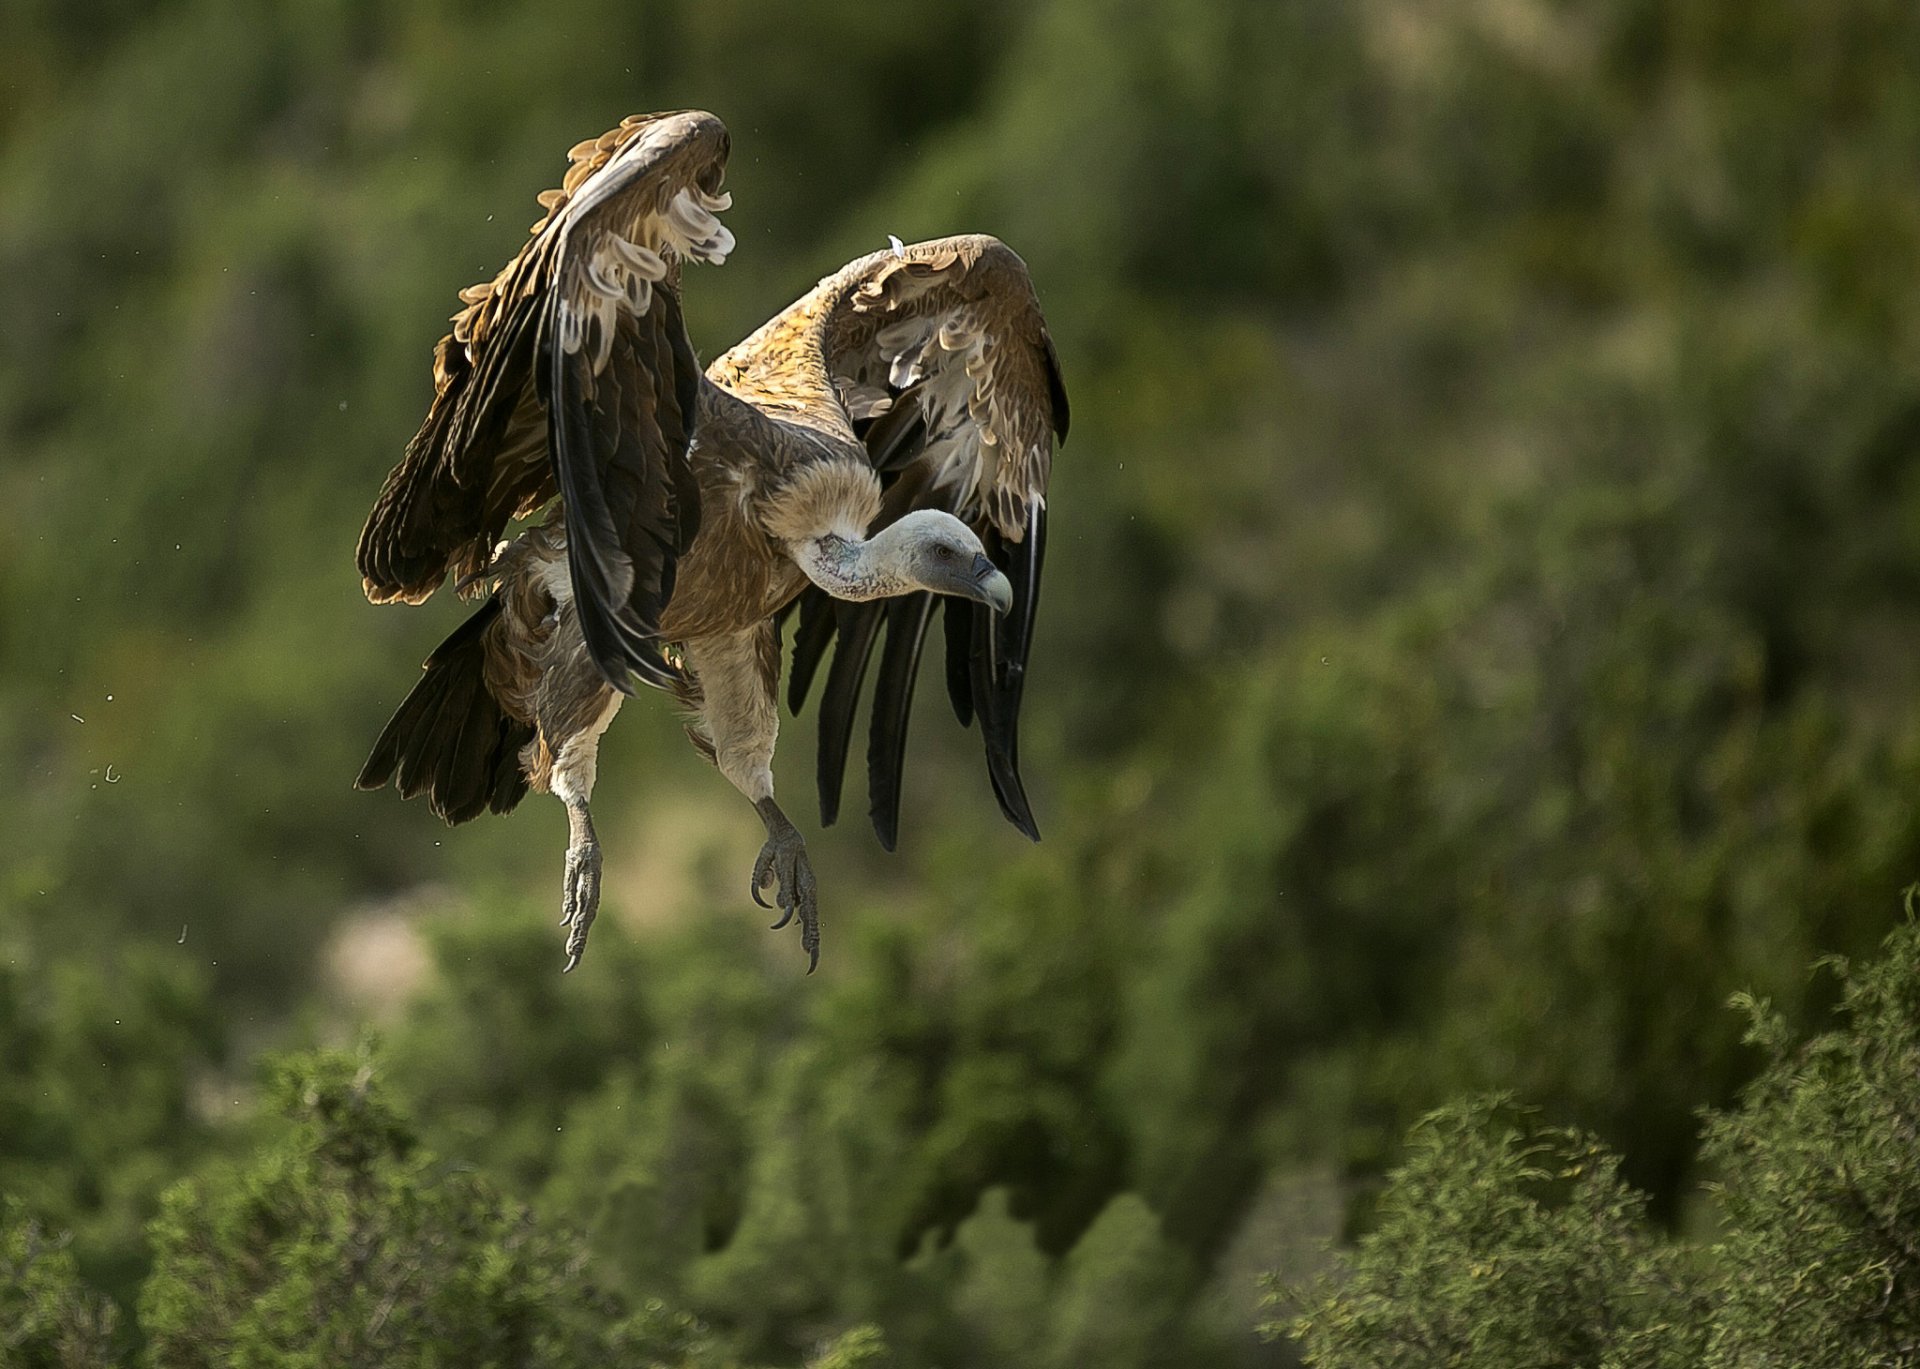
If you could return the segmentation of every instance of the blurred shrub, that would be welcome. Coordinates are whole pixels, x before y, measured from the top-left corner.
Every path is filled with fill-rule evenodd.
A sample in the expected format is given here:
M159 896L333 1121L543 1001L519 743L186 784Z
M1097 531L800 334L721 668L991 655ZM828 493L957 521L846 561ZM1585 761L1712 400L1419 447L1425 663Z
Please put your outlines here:
M1329 1369L1393 1369L1453 1363L1547 1366L1691 1366L1699 1363L1705 1336L1701 1308L1675 1251L1667 1248L1645 1222L1645 1198L1620 1181L1618 1158L1579 1133L1540 1127L1492 1102L1454 1106L1428 1116L1411 1138L1412 1157L1392 1173L1375 1214L1377 1223L1339 1270L1312 1289L1295 1292L1305 1307L1286 1329L1304 1344L1309 1363Z
M50 1234L13 1199L0 1197L0 1364L10 1369L103 1369L114 1362L115 1309L104 1298L84 1285L65 1241Z
M154 1365L385 1365L399 1363L582 1365L615 1362L721 1369L737 1363L691 1319L650 1303L632 1317L594 1287L576 1242L542 1229L526 1210L503 1200L470 1169L441 1162L419 1147L411 1128L388 1102L369 1058L326 1053L283 1061L270 1085L271 1099L291 1125L247 1160L215 1168L170 1190L154 1229L155 1269L142 1294L142 1317Z
M0 1042L5 1042L6 1064L0 1071L0 1195L10 1195L53 1229L73 1233L73 1245L59 1259L77 1262L115 1297L130 1302L147 1265L142 1230L157 1208L159 1190L211 1142L196 1096L218 1061L224 1036L208 998L205 979L175 954L129 947L91 966L76 962L46 964L37 957L13 954L0 961Z
M1843 1025L1795 1049L1784 1021L1751 998L1752 1038L1771 1058L1736 1108L1711 1118L1702 1154L1712 1171L1721 1231L1711 1246L1673 1240L1647 1221L1646 1198L1621 1181L1619 1157L1580 1133L1547 1127L1497 1101L1452 1106L1430 1115L1411 1136L1411 1157L1391 1174L1369 1230L1334 1272L1310 1286L1276 1290L1269 1303L1294 1309L1267 1332L1294 1336L1315 1366L1409 1366L1456 1362L1580 1366L1872 1366L1906 1362L1920 1334L1920 1264L1910 1217L1920 1202L1920 1173L1913 1164L1920 1086L1920 926L1910 916L1872 962L1857 968L1835 961Z

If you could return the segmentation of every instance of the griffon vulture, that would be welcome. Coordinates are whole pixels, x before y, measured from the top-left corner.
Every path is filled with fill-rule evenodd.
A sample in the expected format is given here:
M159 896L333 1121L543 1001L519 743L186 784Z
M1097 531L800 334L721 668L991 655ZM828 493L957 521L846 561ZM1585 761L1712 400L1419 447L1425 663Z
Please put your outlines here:
M381 490L358 545L357 562L370 600L422 602L446 580L485 603L436 648L374 747L357 784L420 795L450 824L513 809L529 789L555 794L570 814L562 905L568 969L578 962L600 898L601 854L589 813L599 739L636 680L674 693L691 713L689 736L756 808L767 830L749 891L775 886L782 927L797 919L811 970L819 949L816 885L802 837L773 799L781 624L798 604L787 699L796 712L836 637L823 693L817 775L823 824L835 820L856 703L884 625L867 752L872 820L883 846L894 846L908 710L925 636L943 608L947 691L960 722L980 721L993 790L1008 820L1038 839L1017 766L1017 724L1045 545L1046 490L1054 441L1067 435L1068 406L1054 350L1023 261L991 236L961 236L888 249L849 263L702 372L684 326L679 295L683 263L723 261L735 239L717 219L730 136L712 114L640 115L573 149L563 187L540 196L547 213L492 282L469 288L434 356L434 394L423 425ZM517 538L501 540L510 520L536 518Z

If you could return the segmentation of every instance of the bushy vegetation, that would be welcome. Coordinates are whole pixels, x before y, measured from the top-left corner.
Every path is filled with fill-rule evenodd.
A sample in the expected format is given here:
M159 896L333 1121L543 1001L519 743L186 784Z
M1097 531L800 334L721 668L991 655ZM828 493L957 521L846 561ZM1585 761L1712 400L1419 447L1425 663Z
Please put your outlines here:
M239 1363L370 1367L399 1363L564 1366L632 1363L683 1369L733 1369L740 1363L695 1319L651 1299L634 1312L592 1283L584 1248L540 1227L525 1209L502 1200L481 1177L431 1156L381 1094L370 1059L324 1054L287 1060L276 1071L269 1090L291 1126L242 1164L228 1164L169 1189L153 1229L155 1268L141 1296L150 1363L179 1369ZM871 1328L856 1328L809 1363L825 1368L872 1362L878 1344Z
M1718 1230L1710 1241L1674 1241L1647 1220L1647 1198L1620 1181L1618 1156L1590 1137L1515 1116L1496 1101L1453 1106L1428 1117L1412 1138L1412 1157L1389 1177L1373 1227L1335 1273L1306 1288L1281 1289L1269 1301L1296 1304L1295 1316L1268 1329L1298 1336L1312 1364L1328 1367L1463 1364L1563 1366L1821 1366L1839 1369L1908 1363L1920 1352L1920 1262L1911 1215L1920 1205L1920 1167L1913 1158L1920 1102L1920 927L1910 922L1890 940L1883 956L1856 972L1839 963L1842 1025L1795 1050L1767 1007L1749 1002L1752 1040L1768 1048L1770 1060L1736 1108L1711 1119L1702 1153L1713 1183Z
M9 15L0 75L0 482L11 524L0 574L0 1242L0 1362L567 1362L1101 1366L1428 1363L1883 1363L1913 1355L1910 1286L1913 933L1836 983L1807 964L1872 954L1920 860L1920 129L1920 10L1891 0L996 3L921 7L555 0L545 4L30 0ZM900 856L883 858L857 824L813 835L827 918L821 974L804 980L741 895L758 822L689 751L664 700L638 700L610 735L595 805L608 851L607 910L580 972L557 975L558 805L448 833L416 806L349 789L365 747L459 607L370 608L350 565L359 520L426 401L428 352L456 295L511 253L568 146L634 110L710 107L733 129L736 255L687 282L695 343L711 357L842 260L900 237L992 230L1029 260L1063 354L1076 420L1052 487L1052 551L1023 741L1046 841L1032 849L997 821L976 748L929 697L916 715ZM803 718L782 743L782 792L806 794L812 737ZM1740 992L1768 1004L1753 1034L1724 1005Z

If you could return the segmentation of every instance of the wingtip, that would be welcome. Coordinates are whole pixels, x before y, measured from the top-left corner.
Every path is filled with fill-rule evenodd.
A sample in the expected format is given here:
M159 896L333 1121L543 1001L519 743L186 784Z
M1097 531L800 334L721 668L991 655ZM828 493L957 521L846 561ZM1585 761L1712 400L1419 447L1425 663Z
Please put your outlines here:
M352 783L356 791L369 792L385 788L394 778L399 759L394 725L391 720L382 732Z
M1003 755L989 754L989 776L997 803L1007 821L1036 845L1042 839L1029 800L1015 765Z

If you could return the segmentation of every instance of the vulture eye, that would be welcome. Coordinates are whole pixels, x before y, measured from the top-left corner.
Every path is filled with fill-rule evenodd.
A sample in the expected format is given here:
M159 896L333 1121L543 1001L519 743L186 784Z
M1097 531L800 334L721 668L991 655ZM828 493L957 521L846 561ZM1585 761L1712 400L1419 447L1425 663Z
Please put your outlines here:
M953 559L955 553L953 547L949 544L937 544L935 550L938 558L944 560L949 560Z

